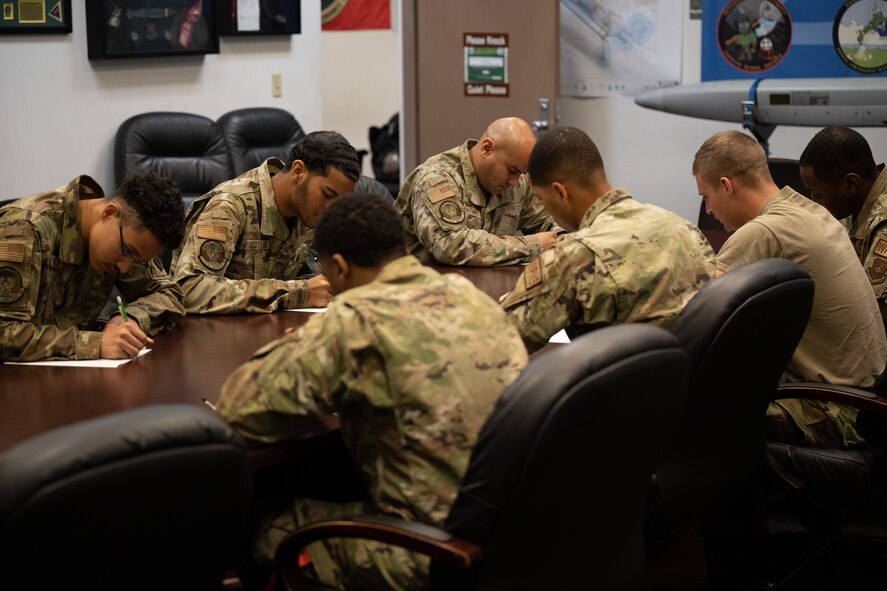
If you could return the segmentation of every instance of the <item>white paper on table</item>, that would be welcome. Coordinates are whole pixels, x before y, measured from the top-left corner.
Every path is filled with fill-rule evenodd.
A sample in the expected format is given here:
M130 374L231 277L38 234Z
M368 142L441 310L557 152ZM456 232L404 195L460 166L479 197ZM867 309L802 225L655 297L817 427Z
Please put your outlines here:
M553 335L549 340L550 343L560 343L567 344L571 342L564 328Z
M326 308L288 308L283 310L284 311L296 312L315 313L322 313L326 312Z
M103 368L116 368L131 361L133 359L98 359L94 360L55 360L24 362L5 362L5 364L10 365L43 366L72 367ZM136 357L140 357L151 351L151 349L143 348Z
M260 13L259 0L238 0L236 5L237 15L237 28L238 32L255 31L260 31Z

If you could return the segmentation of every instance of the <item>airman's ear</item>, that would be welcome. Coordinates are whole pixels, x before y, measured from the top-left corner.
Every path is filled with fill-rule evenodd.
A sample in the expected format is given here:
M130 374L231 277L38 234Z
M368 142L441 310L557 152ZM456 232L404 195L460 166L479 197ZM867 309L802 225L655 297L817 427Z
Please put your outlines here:
M860 190L861 184L861 180L858 174L851 172L844 176L840 183L842 192L851 194L855 194Z
M481 154L485 157L490 157L495 150L495 141L491 138L487 137L480 141L480 150Z
M101 220L105 221L111 217L118 216L120 215L120 209L116 203L112 201L110 201L102 208L101 213Z
M338 274L343 280L347 280L352 271L352 269L347 260L340 254L336 253L329 257L335 266L334 272Z

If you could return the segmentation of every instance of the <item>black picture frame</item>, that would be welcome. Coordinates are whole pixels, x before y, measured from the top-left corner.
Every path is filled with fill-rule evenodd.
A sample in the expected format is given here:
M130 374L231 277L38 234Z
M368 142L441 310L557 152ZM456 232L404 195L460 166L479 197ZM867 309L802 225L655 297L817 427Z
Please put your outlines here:
M33 0L29 1L11 0L0 0L0 34L68 34L72 33L71 5L70 0Z
M218 17L218 0L89 0L86 4L88 58L92 60L215 54L219 52Z
M222 36L292 35L301 33L301 0L220 0L220 31ZM238 9L243 3L248 3L254 10L258 10L258 20L254 19L250 28L242 31L239 27Z

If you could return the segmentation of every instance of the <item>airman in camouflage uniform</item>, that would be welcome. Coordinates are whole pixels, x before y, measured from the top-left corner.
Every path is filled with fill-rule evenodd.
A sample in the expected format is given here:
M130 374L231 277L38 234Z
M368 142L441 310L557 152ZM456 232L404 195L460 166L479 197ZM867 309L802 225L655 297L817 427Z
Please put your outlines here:
M402 216L407 238L407 250L426 264L436 262L451 265L491 266L525 262L537 256L555 241L555 223L533 196L529 181L525 172L529 155L536 139L526 122L516 117L496 121L486 130L480 140L469 140L458 147L428 159L407 177L394 205Z
M571 337L609 324L646 321L666 328L698 289L714 276L715 256L706 239L696 227L677 215L657 207L636 202L624 188L612 188L607 181L599 153L590 138L578 129L563 127L552 131L540 140L530 159L530 172L535 192L562 226L569 229L579 227L574 233L562 237L552 248L530 263L502 304L519 331L530 351L540 348L559 330L565 329Z
M150 340L146 336L171 326L177 318L184 315L181 290L172 282L156 257L164 248L158 240L167 238L174 247L181 238L183 215L180 194L170 182L151 175L162 187L171 186L169 198L179 209L168 212L172 238L137 229L141 224L121 212L126 197L114 196L106 199L100 186L91 177L83 175L55 190L23 198L0 209L0 360L83 359L132 356ZM126 324L116 315L101 332L94 324L116 286L129 303L126 310L131 321ZM130 344L109 347L109 339L115 331ZM101 220L93 220L87 210L102 210ZM136 263L132 248L150 261Z
M320 417L339 412L343 436L356 464L366 480L370 503L341 505L302 499L269 526L258 550L269 559L285 533L308 521L369 511L441 526L453 502L479 432L500 394L527 364L527 355L519 336L495 303L460 275L442 275L404 254L403 236L391 205L376 198L355 194L335 201L324 214L315 242L324 270L338 295L323 315L315 316L299 330L264 347L229 378L223 388L217 411L246 437L269 443L299 435ZM371 541L335 539L308 547L315 571L322 581L342 589L417 589L427 584L427 559ZM355 271L377 273L367 284L356 278ZM366 255L366 244L377 243L376 254ZM337 227L351 230L328 239Z
M823 129L812 138L799 159L801 176L811 193L811 199L819 203L845 224L858 257L865 270L877 299L882 320L887 332L887 169L884 165L876 166L870 147L864 137L855 130L845 127L831 126Z
M193 314L221 314L251 312L272 312L279 309L325 305L329 299L329 285L322 276L299 280L299 272L309 255L313 228L326 202L353 189L359 174L356 150L335 132L314 132L301 139L292 150L288 166L276 158L270 158L258 167L218 186L194 202L187 216L185 241L180 252L174 253L172 267L173 278L183 288L185 308Z

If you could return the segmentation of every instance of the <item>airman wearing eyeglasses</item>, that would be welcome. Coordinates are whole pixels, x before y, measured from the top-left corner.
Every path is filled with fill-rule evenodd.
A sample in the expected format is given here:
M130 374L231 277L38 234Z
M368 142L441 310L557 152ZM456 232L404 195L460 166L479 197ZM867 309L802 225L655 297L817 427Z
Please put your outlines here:
M23 198L0 208L0 361L9 360L131 358L153 341L151 337L185 314L181 290L169 277L157 257L164 251L179 246L184 232L184 211L178 187L171 181L152 173L127 176L118 190L107 197L94 179L84 175L57 189ZM127 320L116 314L101 328L96 322L115 286L127 301Z

